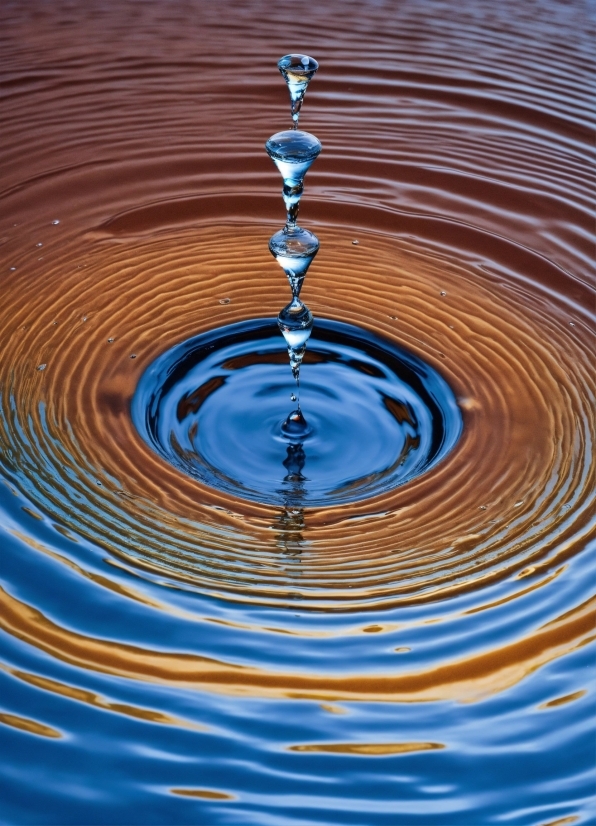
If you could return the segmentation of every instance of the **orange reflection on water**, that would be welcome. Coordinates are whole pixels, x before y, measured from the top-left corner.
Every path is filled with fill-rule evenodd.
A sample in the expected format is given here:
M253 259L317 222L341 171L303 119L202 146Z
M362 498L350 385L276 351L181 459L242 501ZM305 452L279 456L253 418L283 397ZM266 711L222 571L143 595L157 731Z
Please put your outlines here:
M415 752L444 749L445 745L440 743L426 742L406 742L404 743L331 743L309 744L291 746L288 750L298 752L306 752L329 753L347 755L386 756Z
M88 637L60 627L34 608L16 599L0 588L0 627L14 636L64 661L87 669L145 681L185 685L225 694L328 700L419 702L452 699L470 702L509 688L544 664L593 640L596 598L591 599L557 619L536 630L533 634L508 645L416 673L370 675L296 674L270 671L227 663L195 655L153 652L134 646Z

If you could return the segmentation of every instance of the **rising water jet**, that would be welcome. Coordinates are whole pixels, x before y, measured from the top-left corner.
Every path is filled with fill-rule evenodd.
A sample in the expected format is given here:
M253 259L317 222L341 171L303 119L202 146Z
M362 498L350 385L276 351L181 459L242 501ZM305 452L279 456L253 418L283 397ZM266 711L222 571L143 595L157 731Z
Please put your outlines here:
M311 311L300 299L300 292L307 272L319 249L319 240L313 233L299 226L297 221L305 174L321 151L321 142L314 136L298 129L299 114L307 87L318 68L318 63L311 57L299 54L291 54L280 58L278 67L287 84L290 95L293 129L274 134L266 143L266 151L275 164L283 178L282 194L286 209L286 223L283 229L272 235L269 244L269 249L286 274L292 291L292 301L278 314L278 325L287 344L292 374L296 382L297 408L289 414L282 425L282 433L291 438L298 439L307 437L309 429L300 406L300 369L306 350L306 344L313 329L313 317Z

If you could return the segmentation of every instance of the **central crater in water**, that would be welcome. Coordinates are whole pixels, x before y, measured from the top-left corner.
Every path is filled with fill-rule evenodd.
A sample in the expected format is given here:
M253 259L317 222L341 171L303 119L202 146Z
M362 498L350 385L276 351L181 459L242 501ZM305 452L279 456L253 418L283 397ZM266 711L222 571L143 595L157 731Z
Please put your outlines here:
M332 506L368 498L388 491L425 472L443 458L458 440L462 429L461 414L449 385L430 365L392 343L356 326L318 318L307 352L301 378L301 403L309 428L297 438L283 427L292 408L286 349L275 319L252 319L200 334L163 353L144 371L132 401L133 422L144 440L170 463L206 485L244 499L283 506Z

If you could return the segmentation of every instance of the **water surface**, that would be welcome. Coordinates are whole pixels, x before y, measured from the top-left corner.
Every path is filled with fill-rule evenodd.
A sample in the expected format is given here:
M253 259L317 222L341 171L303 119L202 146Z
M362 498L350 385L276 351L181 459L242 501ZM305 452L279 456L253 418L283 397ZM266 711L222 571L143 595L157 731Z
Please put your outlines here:
M317 5L293 19L291 6L262 3L41 3L5 2L0 10L2 129L0 167L1 366L0 599L0 818L4 823L415 824L587 824L593 816L594 330L591 23L582 4L538 3L368 2ZM225 325L275 317L289 295L286 279L266 246L280 222L279 176L262 148L267 136L288 125L287 92L274 64L292 50L314 55L320 63L299 125L320 138L325 150L309 173L299 219L322 243L301 295L317 318L354 324L428 364L453 391L463 424L460 439L442 460L414 479L361 501L305 507L246 500L204 484L149 448L131 421L131 401L144 370L172 347Z

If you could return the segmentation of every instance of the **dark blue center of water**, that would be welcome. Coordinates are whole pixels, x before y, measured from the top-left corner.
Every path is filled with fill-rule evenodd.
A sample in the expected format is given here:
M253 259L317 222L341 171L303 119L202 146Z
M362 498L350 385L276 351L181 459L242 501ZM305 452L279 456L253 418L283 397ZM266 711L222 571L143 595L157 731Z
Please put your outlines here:
M171 464L208 486L245 499L277 505L309 506L338 505L382 494L424 473L446 455L461 435L462 419L453 392L437 371L413 354L364 329L335 321L317 319L301 373L301 409L308 426L292 429L290 416L296 407L289 398L295 386L290 373L286 348L275 319L254 319L203 333L165 352L143 373L132 402L133 422L144 439Z

